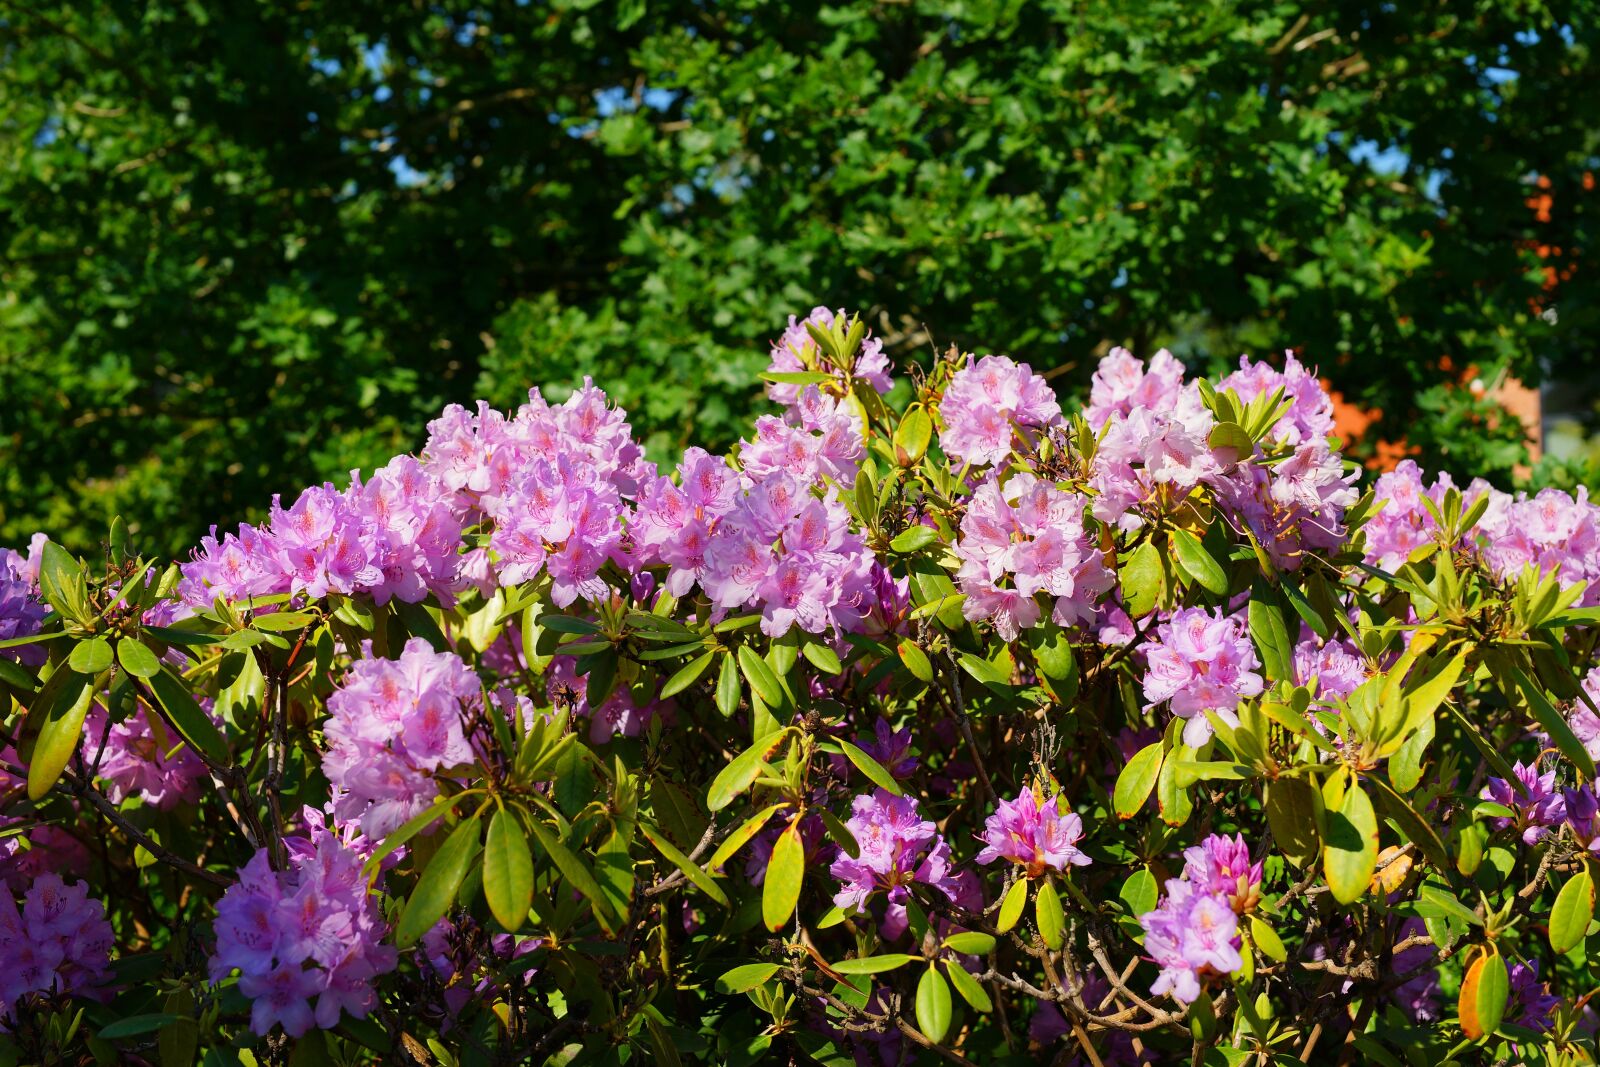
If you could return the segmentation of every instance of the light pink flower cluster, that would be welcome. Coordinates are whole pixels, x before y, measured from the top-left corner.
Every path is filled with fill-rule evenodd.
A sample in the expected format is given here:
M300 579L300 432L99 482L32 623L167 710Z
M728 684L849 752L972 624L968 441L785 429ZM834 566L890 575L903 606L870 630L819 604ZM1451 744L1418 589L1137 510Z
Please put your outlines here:
M778 434L807 436L816 446L787 454L774 439L765 445L743 445L748 467L742 475L697 448L689 450L679 467L677 484L662 476L645 486L631 524L637 566L667 565L667 591L683 597L698 583L719 613L760 606L763 632L776 638L797 624L805 632L858 631L880 600L872 556L827 479L840 470L829 466L846 453L822 451L832 431L807 431L814 411L818 419L841 417L841 412L811 387L798 404L799 426L772 419L768 425ZM850 464L861 447L854 417L848 416L850 427ZM783 454L799 457L791 464L780 460Z
M757 418L755 439L742 442L739 455L745 472L750 478L759 481L775 473L785 473L809 485L826 478L846 487L853 485L863 451L863 429L859 417L848 408L811 385L806 387L795 404L780 418L768 415Z
M1166 895L1158 908L1138 918L1145 932L1145 951L1161 970L1151 989L1152 994L1170 993L1179 1003L1189 1004L1199 997L1203 980L1210 974L1229 974L1243 966L1238 916L1253 906L1259 896L1262 866L1251 863L1243 838L1213 835L1186 851L1184 877L1166 881Z
M830 385L830 391L846 396L852 389L852 379L860 379L881 395L891 388L888 357L883 350L882 341L868 333L862 341L849 374L842 368L834 367L818 346L807 328L808 323L826 331L839 318L847 316L843 308L836 312L819 305L803 320L790 315L788 328L772 346L768 371L778 373L818 372L835 374L838 380ZM791 383L768 382L766 386L767 397L786 407L792 407L802 394L802 387Z
M286 509L275 498L267 524L258 527L247 524L218 540L215 530L203 539L192 560L183 565L179 594L193 608L208 607L218 597L228 600L285 593L303 593L310 596L369 594L379 605L393 598L416 603L431 593L448 598L456 588L462 529L445 488L411 457L401 455L363 483L357 474L343 492L328 484L307 489Z
M1212 737L1213 728L1205 713L1213 712L1230 725L1238 725L1234 710L1241 699L1259 696L1265 683L1258 671L1260 662L1242 621L1217 609L1182 608L1156 627L1155 639L1146 646L1147 669L1143 682L1143 693L1150 707L1167 701L1173 714L1188 721L1183 734L1185 743L1197 749Z
M1017 436L1031 441L1036 432L1061 422L1061 409L1050 385L1027 366L1003 356L987 355L955 373L945 391L939 410L943 426L939 441L946 454L973 467L999 463L1011 455Z
M109 956L115 939L101 902L87 898L88 886L81 882L68 884L55 874L42 874L27 887L20 910L10 891L0 887L0 988L0 1032L5 1030L15 1004L30 993L67 993L91 996L110 979Z
M1307 443L1326 444L1335 427L1333 401L1317 377L1303 366L1292 353L1285 353L1285 364L1281 372L1265 362L1252 362L1248 356L1241 356L1240 369L1216 382L1218 392L1231 389L1245 405L1262 396L1270 396L1282 389L1282 399L1290 405L1266 436L1273 444L1294 448Z
M1098 598L1114 586L1114 576L1084 525L1085 497L1038 480L1024 471L1001 483L992 475L977 487L962 518L960 538L954 549L962 564L958 572L964 614L970 621L991 620L1004 640L1015 641L1022 630L1038 624L1042 611L1036 596L1042 593L1053 596L1052 620L1064 626L1093 621Z
M366 656L355 661L340 688L327 699L329 718L323 730L328 750L322 764L330 782L341 792L334 811L341 822L358 823L366 836L379 839L431 805L439 794L433 774L472 762L474 753L462 729L463 707L482 700L479 678L454 653L434 651L424 639L412 638L396 661Z
M1367 666L1362 656L1349 640L1341 637L1322 643L1313 635L1303 637L1294 650L1294 671L1296 684L1314 688L1318 703L1347 699L1368 677Z
M1090 485L1096 495L1093 507L1094 517L1125 531L1137 530L1148 519L1169 513L1223 469L1208 443L1215 421L1195 384L1182 384L1182 366L1165 349L1152 359L1149 370L1123 350L1116 350L1104 360L1094 376L1089 413L1090 426L1103 434L1091 464Z
M1088 865L1092 860L1075 846L1083 836L1082 819L1065 805L1060 795L1045 796L1030 785L1025 787L1015 800L999 800L996 812L988 817L981 838L986 846L975 856L978 863L986 864L1005 859L1022 866L1028 877L1038 877L1051 869L1063 871L1070 865Z
M1569 723L1574 733L1584 745L1592 758L1600 758L1600 717L1581 697L1574 702L1569 715ZM1600 708L1600 666L1591 670L1581 681L1581 688L1593 704Z
M1375 509L1365 523L1365 554L1368 563L1389 571L1396 570L1407 561L1412 552L1437 540L1438 528L1431 511L1423 502L1424 495L1436 506L1441 505L1446 491L1453 484L1448 474L1441 474L1430 487L1424 485L1421 469L1414 461L1407 459L1397 464L1394 470L1380 475L1374 487Z
M1347 535L1344 513L1359 500L1355 470L1346 470L1342 458L1322 440L1308 440L1295 445L1292 454L1269 463L1255 458L1214 479L1216 498L1226 514L1237 524L1247 527L1277 565L1287 571L1298 570L1308 549L1334 551L1342 547Z
M252 1001L252 1029L263 1036L277 1024L295 1038L315 1027L330 1029L337 1025L343 1012L362 1019L377 1005L373 979L394 969L398 957L393 947L381 943L387 928L369 891L361 854L322 825L321 813L306 809L310 837L288 839L289 863L286 871L273 871L266 849L257 852L216 905L216 949L208 967L214 983L239 971L239 991Z
M1600 605L1600 508L1589 502L1586 488L1580 486L1574 495L1549 487L1530 497L1520 494L1515 497L1474 484L1474 488L1491 493L1491 502L1477 528L1483 539L1482 555L1489 568L1503 580L1511 580L1531 565L1544 574L1557 573L1563 587L1585 582L1587 587L1576 603L1580 606Z
M888 905L879 929L886 938L895 939L908 927L906 904L911 898L910 886L918 882L938 890L953 901L966 897L966 888L953 869L949 847L932 822L921 817L915 797L897 796L879 787L873 794L855 797L847 825L859 846L859 855L853 858L842 851L829 868L833 876L843 884L833 900L845 912L862 912L875 893L884 892Z

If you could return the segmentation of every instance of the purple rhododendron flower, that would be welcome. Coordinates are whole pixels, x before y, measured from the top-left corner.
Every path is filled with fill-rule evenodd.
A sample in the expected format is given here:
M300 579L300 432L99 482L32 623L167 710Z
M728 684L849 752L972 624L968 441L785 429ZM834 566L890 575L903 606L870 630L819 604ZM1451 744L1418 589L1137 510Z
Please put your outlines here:
M1479 793L1481 799L1493 801L1513 810L1515 817L1497 817L1491 821L1497 831L1514 825L1520 831L1524 843L1531 845L1539 841L1566 818L1565 802L1555 783L1557 771L1554 767L1540 775L1537 762L1525 765L1519 761L1513 766L1514 782L1492 777Z
M1015 800L999 800L996 812L987 818L982 838L986 845L977 855L976 862L986 864L1003 858L1022 865L1028 877L1038 877L1050 869L1063 871L1070 865L1088 865L1092 860L1075 846L1083 836L1082 820L1075 812L1063 811L1060 796L1047 797L1027 785Z
M1256 671L1261 665L1244 625L1235 617L1224 615L1221 609L1195 608L1181 609L1157 627L1154 640L1146 647L1147 668L1143 683L1144 696L1151 706L1167 702L1173 714L1188 721L1183 734L1185 743L1197 749L1212 737L1213 729L1204 712L1211 711L1231 725L1238 724L1234 711L1240 700L1261 695L1265 681Z

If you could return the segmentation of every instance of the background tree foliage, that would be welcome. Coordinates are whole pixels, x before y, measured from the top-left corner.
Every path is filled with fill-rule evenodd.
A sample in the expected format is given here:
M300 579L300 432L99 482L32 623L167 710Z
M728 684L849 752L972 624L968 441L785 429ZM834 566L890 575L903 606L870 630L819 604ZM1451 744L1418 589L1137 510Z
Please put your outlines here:
M900 355L982 338L1077 389L1108 342L1145 354L1165 343L1199 365L1292 346L1424 448L1426 461L1504 474L1519 453L1513 434L1486 435L1469 395L1440 388L1439 358L1527 375L1581 364L1594 315L1593 271L1570 270L1588 245L1597 87L1593 2L1366 4L1115 2L557 3L446 5L368 0L0 2L0 541L15 543L39 527L82 547L120 510L144 543L179 552L210 525L260 514L270 496L416 446L415 428L444 401L513 403L529 385L601 378L657 448L726 444L760 396L750 383L785 315L818 303L908 310L877 325ZM1553 208L1543 223L1525 205L1531 175L1550 179ZM1550 256L1571 277L1553 297L1543 291Z

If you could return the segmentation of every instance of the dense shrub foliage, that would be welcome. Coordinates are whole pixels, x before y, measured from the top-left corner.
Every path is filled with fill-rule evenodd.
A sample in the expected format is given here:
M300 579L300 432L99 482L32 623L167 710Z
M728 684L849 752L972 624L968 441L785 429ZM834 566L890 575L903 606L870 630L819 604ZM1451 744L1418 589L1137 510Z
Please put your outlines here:
M1192 382L1173 357L1106 356L1085 410L1064 416L1043 378L1008 357L950 354L896 388L883 347L858 318L820 308L782 332L765 377L778 413L760 417L729 458L691 448L665 473L646 460L622 413L592 384L553 406L535 389L516 411L445 409L420 453L273 504L267 522L209 535L187 562L163 568L133 554L122 526L86 561L41 536L0 570L0 672L6 699L0 856L0 1044L9 1062L270 1063L1077 1062L1592 1062L1591 972L1600 676L1591 673L1600 615L1600 512L1580 494L1510 495L1402 466L1363 495L1335 445L1328 397L1293 356Z
M1475 365L1488 382L1504 367L1532 382L1589 369L1598 315L1592 115L1600 111L1600 5L1593 0L1310 4L1295 0L902 0L481 0L468 4L374 0L18 0L0 16L0 410L0 542L18 544L36 529L88 553L118 511L146 551L181 554L212 524L263 518L269 499L417 447L421 425L447 403L482 397L513 409L533 381L559 401L588 374L628 411L636 436L665 467L691 443L721 452L749 431L767 331L794 308L846 298L863 310L897 361L958 345L1007 352L1047 373L1066 402L1081 397L1106 341L1147 357L1166 345L1198 372L1239 353L1302 346L1348 397L1384 417L1360 447L1405 435L1429 466L1509 480L1523 453L1515 425L1453 380Z

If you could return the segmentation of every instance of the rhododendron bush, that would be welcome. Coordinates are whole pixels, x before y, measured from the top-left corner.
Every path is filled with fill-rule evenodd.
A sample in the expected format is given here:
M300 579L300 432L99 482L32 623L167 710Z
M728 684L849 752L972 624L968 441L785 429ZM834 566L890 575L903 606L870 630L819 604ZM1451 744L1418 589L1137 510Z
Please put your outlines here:
M447 408L417 454L274 503L269 522L208 535L185 562L143 560L114 525L101 555L80 561L44 537L0 559L0 818L0 1060L13 1063L937 1063L1593 1062L1591 949L1600 810L1593 780L1600 749L1600 512L1581 495L1514 496L1402 465L1365 492L1336 447L1328 396L1298 360L1250 361L1220 381L1189 380L1172 355L1105 357L1085 410L1064 413L1045 378L1003 356L950 354L900 379L858 318L820 308L781 333L765 378L772 406L729 457L694 448L658 469L596 384L552 404L535 388L519 410Z

